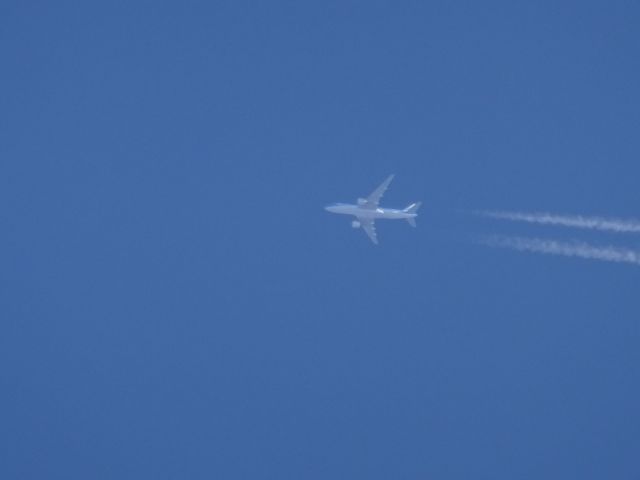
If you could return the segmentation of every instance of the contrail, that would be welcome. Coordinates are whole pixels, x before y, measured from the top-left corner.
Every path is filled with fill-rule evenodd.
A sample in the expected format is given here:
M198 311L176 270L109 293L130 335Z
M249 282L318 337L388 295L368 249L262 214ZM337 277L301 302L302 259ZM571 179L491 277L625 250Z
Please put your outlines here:
M490 218L531 223L587 229L620 233L640 233L640 221L598 217L588 217L576 215L562 215L547 213L533 212L535 213L501 211L476 211L475 214Z
M507 248L519 251L540 253L545 254L558 255L588 259L632 264L640 266L640 251L611 246L595 246L587 243L574 241L568 242L536 238L496 236L486 236L479 239L479 243L490 247Z

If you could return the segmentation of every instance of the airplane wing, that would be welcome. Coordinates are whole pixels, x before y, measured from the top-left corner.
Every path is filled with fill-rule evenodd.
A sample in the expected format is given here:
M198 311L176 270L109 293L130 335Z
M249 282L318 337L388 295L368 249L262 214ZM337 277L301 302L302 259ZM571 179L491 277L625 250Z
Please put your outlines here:
M366 202L364 206L367 208L377 208L380 200L393 179L395 175L390 175L387 179L366 198Z
M373 243L377 245L378 243L375 227L374 220L372 219L359 219L360 223L362 227Z

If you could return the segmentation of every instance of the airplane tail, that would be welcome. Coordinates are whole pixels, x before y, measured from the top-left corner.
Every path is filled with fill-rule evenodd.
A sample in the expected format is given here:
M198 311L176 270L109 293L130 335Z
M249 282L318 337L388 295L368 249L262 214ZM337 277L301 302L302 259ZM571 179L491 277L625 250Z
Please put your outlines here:
M403 211L406 213L417 213L417 211L420 207L422 203L423 202L416 202L406 207Z
M418 210L421 205L421 202L417 202L410 205L403 210L405 213L409 213L416 214ZM406 219L409 224L413 227L416 227L416 224L415 217L410 217Z

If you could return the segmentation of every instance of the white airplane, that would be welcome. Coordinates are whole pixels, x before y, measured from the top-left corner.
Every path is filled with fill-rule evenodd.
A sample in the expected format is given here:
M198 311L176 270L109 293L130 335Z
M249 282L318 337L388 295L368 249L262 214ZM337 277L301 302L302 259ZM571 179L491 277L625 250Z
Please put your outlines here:
M385 181L366 198L359 198L356 205L350 204L339 203L328 206L324 208L331 213L353 215L357 219L352 221L352 227L357 228L362 227L374 244L378 244L374 221L377 219L405 219L411 226L416 227L415 219L417 216L417 211L421 204L421 202L414 203L402 210L379 207L379 202L395 175L390 175Z

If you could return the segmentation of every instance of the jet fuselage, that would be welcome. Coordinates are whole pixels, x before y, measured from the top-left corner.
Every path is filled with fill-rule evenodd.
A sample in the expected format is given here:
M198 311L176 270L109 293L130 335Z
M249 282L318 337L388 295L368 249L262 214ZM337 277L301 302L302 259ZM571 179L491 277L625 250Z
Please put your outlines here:
M418 217L416 213L410 213L403 210L387 208L365 208L358 205L338 203L325 207L326 210L332 213L350 215L360 218L375 219L405 219Z

